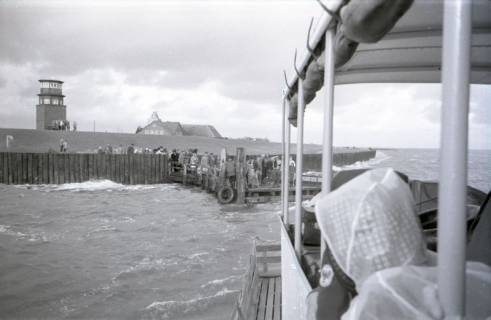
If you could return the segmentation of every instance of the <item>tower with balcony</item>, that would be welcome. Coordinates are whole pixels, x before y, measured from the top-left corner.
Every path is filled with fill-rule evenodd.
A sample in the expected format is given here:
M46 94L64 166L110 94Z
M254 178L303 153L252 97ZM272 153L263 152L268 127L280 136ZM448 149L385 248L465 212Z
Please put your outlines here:
M63 81L55 80L44 80L39 80L40 84L39 103L36 107L36 129L41 130L65 130L69 128L69 123L66 118L66 107L64 104L64 96L62 93L62 89Z

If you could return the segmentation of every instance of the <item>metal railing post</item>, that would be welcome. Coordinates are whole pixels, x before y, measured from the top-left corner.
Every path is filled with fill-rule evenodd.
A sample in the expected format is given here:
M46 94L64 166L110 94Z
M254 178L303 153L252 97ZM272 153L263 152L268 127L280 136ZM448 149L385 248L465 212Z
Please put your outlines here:
M323 124L323 138L322 161L322 194L324 195L328 194L331 190L333 158L333 119L334 97L334 77L335 69L334 46L334 29L330 28L326 31L325 40L325 47L324 76L325 96L325 100ZM321 235L321 249L320 264L322 264L324 251L325 253L326 244Z
M289 174L290 151L290 139L291 141L290 132L290 124L288 118L288 114L285 110L284 118L285 127L283 132L284 136L285 143L284 148L284 160L283 164L284 170L284 177L283 190L284 196L283 201L284 199L283 206L283 214L284 223L287 224L289 223L288 218L289 191L290 182L289 180L290 172ZM286 110L286 97L285 99L285 108Z
M286 110L286 97L284 97L282 101L282 130L281 137L282 147L281 170L281 215L283 219L283 223L286 223L285 205L285 161L286 155L285 144L286 140L285 135L285 130L286 126L285 122Z
M303 167L303 143L304 109L305 100L304 102L303 82L300 77L298 80L298 93L297 116L297 134L296 167L296 178L295 201L295 232L294 245L297 256L300 259L302 252L302 241L301 237L302 225L302 195L303 183L302 179Z
M462 318L465 313L465 268L466 246L466 203L468 124L471 34L471 0L444 1L444 14L442 60L442 110L440 152L439 188L438 211L438 281L439 297L447 319L452 318Z
M291 125L288 119L286 121L287 126L286 127L286 131L285 135L287 140L286 147L286 151L288 164L286 167L285 173L286 179L285 177L286 184L285 182L286 194L286 203L285 201L287 219L286 219L288 222L289 199L290 201L290 186L292 182L290 180L290 169L291 147Z

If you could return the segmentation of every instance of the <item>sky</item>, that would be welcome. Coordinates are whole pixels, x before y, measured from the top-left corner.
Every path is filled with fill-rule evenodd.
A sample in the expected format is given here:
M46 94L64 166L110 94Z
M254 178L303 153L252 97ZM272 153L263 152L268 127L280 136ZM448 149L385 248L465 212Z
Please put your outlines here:
M198 124L211 124L224 136L233 138L246 137L268 138L273 141L281 141L282 91L284 87L283 70L291 74L294 49L304 50L308 27L311 17L318 19L322 12L316 1L291 0L273 1L206 0L154 1L18 1L0 0L0 128L35 128L35 107L39 90L38 79L57 79L63 81L68 120L77 122L79 131L92 131L95 122L96 131L134 133L138 125L145 126L153 111L157 112L162 120ZM440 85L404 84L361 84L337 86L335 91L334 142L336 146L435 148L439 145ZM473 85L471 91L469 144L472 149L491 149L491 86ZM322 143L322 92L306 110L304 140L309 143ZM296 133L293 129L292 140Z

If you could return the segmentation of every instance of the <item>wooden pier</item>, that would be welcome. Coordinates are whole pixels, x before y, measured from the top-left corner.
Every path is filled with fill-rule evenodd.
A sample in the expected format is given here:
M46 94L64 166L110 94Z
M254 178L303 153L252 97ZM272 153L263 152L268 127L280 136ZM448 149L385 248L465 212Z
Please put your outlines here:
M186 185L194 186L198 186L207 191L214 194L219 198L220 189L224 187L231 187L234 193L233 202L237 204L247 204L264 203L281 199L281 187L278 185L262 185L258 187L252 187L248 186L246 175L247 170L246 155L244 148L237 148L235 159L236 180L233 186L229 184L225 175L224 167L211 169L205 174L198 173L199 170L189 171L186 166L169 162L170 169L168 176L169 181ZM310 199L321 191L321 185L317 176L307 176L307 180L304 179L304 185L302 189L302 193L303 199ZM288 190L292 200L294 199L295 189L293 186Z
M245 203L262 203L280 199L281 195L281 187L260 187L258 188L249 188L245 190ZM303 199L306 200L310 199L314 196L321 191L321 185L315 186L303 186ZM289 194L293 200L295 193L295 188L290 186L289 190Z
M244 280L244 284L238 299L232 315L232 320L281 320L281 248L280 244L258 244L254 242L253 251L250 257L250 263L249 268Z
M216 195L219 190L221 185L224 183L223 178L215 177L215 181L211 181L210 177L206 176L199 178L197 174L184 174L181 172L171 172L168 176L168 181L185 185L200 187L205 190ZM281 187L277 186L264 186L252 188L244 186L242 192L243 203L247 204L264 203L281 199ZM302 191L304 201L310 199L322 190L319 182L318 184L304 185ZM290 187L289 190L290 199L293 201L296 191L294 187ZM237 194L236 198L240 199L240 190L236 189L235 191ZM235 201L235 203L240 203L240 201ZM241 183L240 179L237 183Z
M105 179L124 184L137 184L180 183L184 185L197 186L215 195L220 203L252 204L268 202L281 199L281 189L278 179L281 175L278 168L274 168L264 177L261 185L252 187L246 176L248 169L247 159L254 159L253 155L247 155L244 148L238 147L234 156L235 176L234 182L227 177L225 166L215 159L206 168L206 173L201 173L199 165L191 167L188 160L184 159L183 163L170 161L169 155L149 154L93 154L71 153L26 153L0 152L0 183L7 184L57 184L82 182L92 180ZM303 199L310 199L321 190L320 176L314 172L304 174L302 178L303 182L302 195ZM339 154L337 160L346 163L375 156L375 150L357 152L353 151ZM314 170L321 159L320 154L304 155L304 159ZM295 191L292 186L289 190L290 199L294 199Z

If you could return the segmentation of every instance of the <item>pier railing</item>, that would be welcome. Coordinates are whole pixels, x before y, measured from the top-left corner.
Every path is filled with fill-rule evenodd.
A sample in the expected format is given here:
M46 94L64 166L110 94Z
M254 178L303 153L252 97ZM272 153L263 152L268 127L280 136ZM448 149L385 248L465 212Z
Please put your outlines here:
M17 153L5 152L0 154L0 183L7 184L56 184L82 182L90 180L105 179L124 184L151 184L167 182L168 172L168 159L166 155L150 154L89 154L67 153Z

